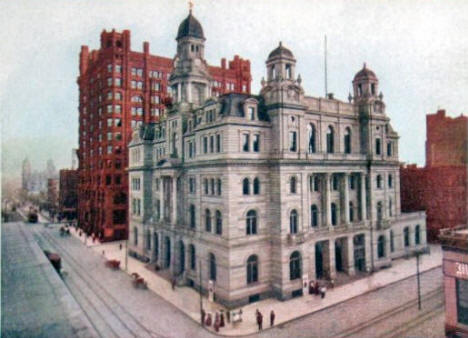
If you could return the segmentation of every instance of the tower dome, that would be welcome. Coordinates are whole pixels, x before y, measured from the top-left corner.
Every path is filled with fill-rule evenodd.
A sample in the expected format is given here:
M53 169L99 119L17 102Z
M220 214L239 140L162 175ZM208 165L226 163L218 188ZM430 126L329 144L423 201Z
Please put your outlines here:
M176 40L178 40L185 37L191 37L205 40L205 39L202 27L198 20L192 15L192 11L190 9L189 15L183 20L179 26L177 35Z
M356 74L354 78L354 81L365 80L378 80L374 72L371 70L367 68L366 63L364 63L363 68L357 73Z
M280 58L281 56L294 59L294 56L292 52L287 48L282 45L282 42L279 42L279 46L269 53L268 59L279 56Z

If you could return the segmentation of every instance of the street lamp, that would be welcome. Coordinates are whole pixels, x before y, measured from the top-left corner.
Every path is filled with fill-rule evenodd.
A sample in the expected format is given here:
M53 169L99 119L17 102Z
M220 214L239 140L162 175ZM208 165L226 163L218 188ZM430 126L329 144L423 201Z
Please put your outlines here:
M425 253L425 251L424 249L420 249L416 251L415 250L416 260L416 266L417 274L416 272L417 278L417 284L418 302L418 310L421 310L421 297L420 278L419 259L420 255Z

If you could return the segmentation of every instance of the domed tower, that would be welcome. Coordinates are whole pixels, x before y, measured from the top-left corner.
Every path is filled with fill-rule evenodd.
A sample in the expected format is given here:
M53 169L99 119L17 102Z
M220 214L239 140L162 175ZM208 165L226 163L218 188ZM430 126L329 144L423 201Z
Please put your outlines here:
M170 77L169 82L175 103L191 103L196 106L202 104L210 95L209 91L211 78L208 72L208 67L204 57L204 45L205 39L202 27L198 20L194 17L190 8L189 15L183 20L179 26L176 39L177 43L177 53L174 59L174 70Z
M299 102L303 94L303 90L301 86L300 74L296 80L295 73L296 60L292 52L287 48L283 46L281 42L279 42L279 46L272 51L270 53L266 62L267 72L267 80L262 79L262 88L261 93L269 103L282 101Z
M361 144L361 153L370 155L374 153L374 149L372 148L373 142L376 136L371 124L373 117L385 117L385 106L382 93L378 94L378 86L379 82L377 77L373 71L368 68L364 62L363 68L354 76L353 83L354 98L350 96L350 100L356 105L359 112Z

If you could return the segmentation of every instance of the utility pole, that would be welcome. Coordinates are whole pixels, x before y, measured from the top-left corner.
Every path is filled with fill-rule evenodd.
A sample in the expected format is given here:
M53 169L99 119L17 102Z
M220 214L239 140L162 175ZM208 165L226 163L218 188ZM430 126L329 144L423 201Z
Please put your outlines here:
M416 252L416 259L417 277L417 283L418 301L418 309L421 310L421 298L420 281L420 276L419 265L419 261L420 251Z
M128 237L125 242L125 270L127 273L128 269Z
M203 310L202 292L202 262L200 257L199 262L199 292L200 300L199 298L200 304L200 311L202 326L204 325L203 320L202 312Z
M324 72L325 82L325 98L327 98L328 94L328 81L327 76L328 78L327 69L327 37L325 34L324 41Z

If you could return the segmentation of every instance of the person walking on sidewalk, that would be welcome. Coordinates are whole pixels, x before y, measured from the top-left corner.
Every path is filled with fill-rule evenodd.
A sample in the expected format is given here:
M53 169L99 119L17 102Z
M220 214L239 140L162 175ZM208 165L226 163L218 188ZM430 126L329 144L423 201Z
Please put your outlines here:
M175 290L176 283L176 279L177 278L173 277L171 279L171 284L172 290Z
M326 292L327 290L325 286L322 286L320 289L320 294L322 299L325 298Z
M262 329L263 316L262 316L261 312L260 312L257 310L258 311L257 316L257 322L259 331L263 330Z
M273 327L274 326L275 314L273 310L271 310L270 315L270 327Z

